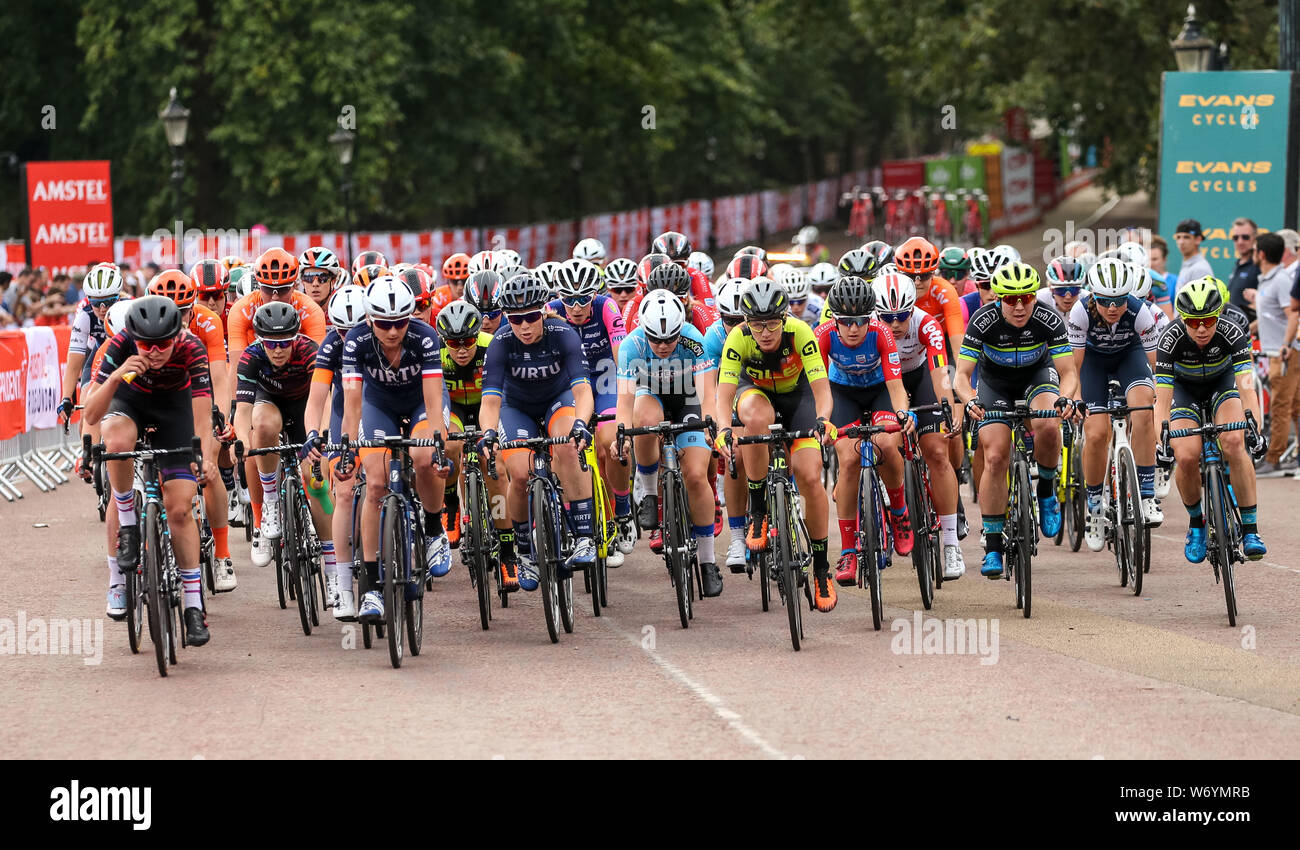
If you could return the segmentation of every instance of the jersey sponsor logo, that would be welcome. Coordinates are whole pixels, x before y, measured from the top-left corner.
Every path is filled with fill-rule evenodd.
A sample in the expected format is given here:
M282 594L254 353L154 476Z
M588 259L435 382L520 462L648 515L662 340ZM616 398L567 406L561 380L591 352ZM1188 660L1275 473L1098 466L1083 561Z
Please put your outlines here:
M900 363L900 359L898 354L895 350L895 352L891 352L888 356L889 358L889 362L894 365L898 365Z
M811 340L803 346L802 353L803 356L812 356L818 354L819 348L815 340ZM788 355L790 353L788 349L784 353Z
M547 366L535 367L511 366L510 375L515 378L527 381L538 381L557 376L561 373L564 364L556 362Z

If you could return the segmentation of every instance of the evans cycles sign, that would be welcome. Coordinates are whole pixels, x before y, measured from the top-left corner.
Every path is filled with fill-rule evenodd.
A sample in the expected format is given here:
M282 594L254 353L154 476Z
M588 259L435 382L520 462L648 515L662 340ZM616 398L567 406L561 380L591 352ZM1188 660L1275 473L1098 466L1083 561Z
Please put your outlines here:
M29 219L29 241L32 265L54 270L114 260L110 167L109 161L72 161L68 162L30 162L26 166Z
M1288 166L1286 161L1290 82L1290 71L1245 71L1237 72L1165 72L1163 90L1159 220L1159 233L1172 242L1168 269L1175 272L1182 263L1178 251L1172 249L1173 233L1179 221L1189 218L1198 220L1204 230L1202 249L1218 277L1227 280L1235 261L1235 251L1228 235L1233 220L1241 215L1253 219L1264 230L1276 230L1284 226Z

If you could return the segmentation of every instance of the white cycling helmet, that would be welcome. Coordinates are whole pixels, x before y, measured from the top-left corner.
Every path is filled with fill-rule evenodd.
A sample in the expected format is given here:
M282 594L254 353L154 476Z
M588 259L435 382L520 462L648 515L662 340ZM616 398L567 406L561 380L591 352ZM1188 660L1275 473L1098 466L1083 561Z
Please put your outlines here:
M893 273L900 273L897 267L894 263L890 262L883 265L877 270L876 277Z
M765 276L774 281L780 282L780 276L785 269L794 268L791 264L782 262L769 266Z
M493 265L488 267L502 275L503 280L507 279L526 270L523 265L521 255L515 250L507 248L495 252Z
M644 328L646 337L653 341L669 340L681 334L686 321L686 310L680 299L668 289L650 291L643 300L639 308L639 326Z
M971 263L970 277L976 281L991 281L993 277L1002 267L1010 262L1006 255L993 250L980 248L973 248L967 253Z
M553 287L560 297L574 297L593 296L599 291L601 279L599 268L588 260L575 258L560 263L553 276Z
M130 309L131 297L122 297L117 302L110 306L105 316L104 322L107 333L111 336L124 329L127 311Z
M533 276L535 277L549 289L555 290L555 276L560 267L561 263L554 261L547 261L542 263L533 270Z
M1149 253L1143 245L1137 242L1127 242L1120 245L1115 251L1115 256L1119 259L1129 263L1134 266L1144 269L1149 268Z
M394 276L400 276L405 271L414 268L414 264L403 262L401 263L397 263L390 267L389 271Z
M237 294L241 298L245 297L251 294L257 285L254 275L249 271L241 276L237 282L236 287Z
M469 272L471 275L478 271L489 270L495 270L496 258L496 252L486 250L475 253L469 260Z
M362 322L366 318L365 291L362 287L350 284L342 287L335 292L328 303L328 314L333 326L343 331L349 330Z
M807 279L811 287L830 287L840 279L840 272L832 263L822 262L813 266L807 273Z
M1020 252L1012 246L1008 244L1001 244L992 249L994 253L998 253L1007 258L1007 261L1011 263L1018 263L1022 261Z
M1116 298L1132 294L1134 287L1134 267L1120 260L1113 258L1105 258L1090 267L1086 275L1092 295L1109 298Z
M91 268L87 273L84 279L82 289L87 298L98 299L120 296L123 285L123 279L117 266L110 263L100 263Z
M605 280L607 287L620 287L635 286L637 282L636 274L637 266L635 262L627 258L616 258L608 263L605 269Z
M718 312L722 316L732 318L739 318L743 316L741 309L741 299L744 288L748 285L749 281L736 278L726 278L721 283L717 291L715 301Z
M687 263L687 268L699 270L707 277L712 277L715 269L715 265L712 259L708 254L698 251L694 251L688 256Z
M892 273L878 275L871 283L875 295L876 311L886 313L901 313L914 308L917 296L915 284L911 277L901 272L890 272Z
M811 292L811 287L803 270L791 266L782 270L776 280L784 286L791 301L807 300Z
M1139 299L1143 300L1147 299L1151 291L1153 284L1153 279L1152 274L1147 268L1138 268L1139 274L1135 275L1134 280L1134 288L1132 294Z
M367 316L372 319L395 320L409 317L415 312L415 298L410 288L392 275L384 275L373 281L365 290L364 303Z
M812 245L816 243L820 234L818 230L815 226L809 225L801 228L797 233L792 241L793 244Z
M605 245L598 239L588 237L579 241L573 250L572 258L597 263L606 259L607 253Z

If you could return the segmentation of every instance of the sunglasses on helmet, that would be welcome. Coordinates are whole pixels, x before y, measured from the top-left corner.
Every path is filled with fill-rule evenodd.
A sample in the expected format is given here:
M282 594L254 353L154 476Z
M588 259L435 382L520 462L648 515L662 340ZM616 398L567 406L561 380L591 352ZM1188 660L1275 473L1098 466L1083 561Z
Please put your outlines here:
M256 341L262 345L264 349L268 351L288 349L292 346L296 340L296 336L288 338L264 338L259 336Z
M409 323L409 318L404 318L395 320L373 319L373 326L377 329L387 331L405 329Z

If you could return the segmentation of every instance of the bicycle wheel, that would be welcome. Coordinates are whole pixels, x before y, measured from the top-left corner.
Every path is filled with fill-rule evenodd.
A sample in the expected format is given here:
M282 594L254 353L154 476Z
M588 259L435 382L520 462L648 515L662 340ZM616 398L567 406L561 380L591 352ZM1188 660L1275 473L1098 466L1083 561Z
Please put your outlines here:
M1068 476L1069 465L1068 461L1069 449L1062 448L1064 459L1059 466L1059 472L1056 483L1056 493L1059 503L1062 507L1062 520L1054 539L1055 545L1060 546L1065 540L1069 523L1072 518L1066 507L1069 503Z
M1070 452L1069 485L1067 493L1069 499L1069 512L1071 524L1069 541L1071 550L1077 552L1081 547L1085 531L1086 513L1086 489L1083 482L1081 445L1079 441L1080 431Z
M467 506L470 513L466 539L461 546L462 557L468 555L470 562L470 573L476 587L481 626L482 630L488 630L491 618L491 601L493 590L491 584L487 524L490 519L482 482L475 469L468 472L465 483Z
M204 514L198 519L200 544L200 562L203 580L209 596L215 595L215 543L210 526Z
M529 510L533 555L539 576L539 587L548 635L552 643L559 643L560 605L558 582L555 570L555 559L558 553L555 544L554 529L550 527L555 519L555 512L551 511L550 494L545 483L539 479L534 479L530 485Z
M298 498L290 479L287 475L283 482L280 500L282 535L279 542L286 581L293 589L296 597L301 626L304 634L310 636L312 632L310 605L310 586L311 578L308 565L301 559L301 547L299 538L302 532L298 527Z
M426 556L422 534L411 535L409 530L404 537L405 547L404 551L410 570L411 580L403 584L404 616L407 638L407 647L412 657L418 656L422 648L423 622L423 600L426 588L422 575L425 570Z
M385 611L385 623L392 666L400 669L404 655L405 629L404 625L406 572L404 535L406 530L403 520L404 507L400 497L393 492L385 496L381 507L380 528L380 568L383 575L383 596Z
M878 631L882 628L883 600L880 584L880 523L883 519L876 490L875 471L867 466L860 473L857 514L858 528L858 564L860 585L868 589L871 601L873 628Z
M561 618L561 623L566 634L572 634L574 627L574 603L573 580L571 573L567 578L560 579L558 575L558 562L556 580L559 598L559 607Z
M761 595L761 609L765 612L770 609L771 583L771 577L770 556L769 552L765 551L756 555L750 555L758 560Z
M1033 493L1031 489L1028 462L1022 458L1016 465L1017 488L1019 492L1017 518L1018 528L1017 560L1015 576L1017 599L1026 619L1030 618L1032 597L1031 571L1034 536L1036 531L1031 499Z
M324 573L321 562L322 551L310 510L308 498L304 492L299 491L299 518L298 525L299 533L300 563L304 563L308 566L304 576L305 582L304 589L308 594L310 603L309 608L313 627L320 627L320 614L326 605L327 600Z
M663 549L671 580L674 587L681 628L688 628L691 617L692 596L687 561L686 543L682 520L686 506L681 480L675 471L665 470L662 474L661 498L663 507Z
M141 561L144 566L144 576L151 638L154 645L157 668L160 676L166 677L169 662L168 647L171 640L170 632L172 615L169 597L165 587L164 562L165 555L161 539L161 521L159 505L152 502L146 505L143 532L141 539Z
M1228 492L1221 470L1213 467L1208 472L1209 485L1204 496L1210 501L1206 515L1207 521L1212 520L1214 526L1206 528L1211 555L1217 562L1224 591L1229 624L1235 627L1237 611L1234 576L1234 540L1231 512L1228 506Z
M1143 548L1145 523L1141 506L1141 500L1135 463L1131 450L1126 447L1121 447L1118 459L1120 477L1119 486L1120 549L1126 552L1126 577L1132 587L1134 595L1141 595L1144 572L1145 555Z
M776 535L775 566L788 618L792 645L795 651L800 651L802 634L801 621L801 604L794 560L792 526L787 499L789 494L786 486L779 486L769 496L771 503L769 520L778 531Z
M933 602L935 589L934 575L931 571L931 552L937 541L932 540L931 507L923 492L920 475L916 468L917 461L910 461L905 464L905 499L914 530L914 542L911 557L916 573L924 610L931 610Z
M243 520L243 526L246 542L251 542L253 537L254 523L251 504L246 504L242 506Z

